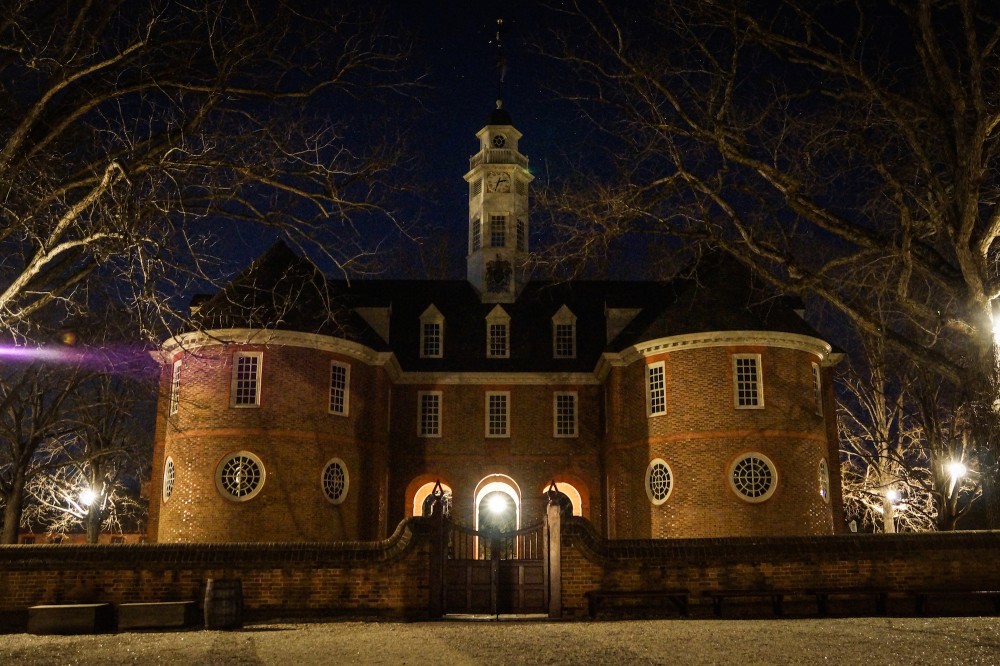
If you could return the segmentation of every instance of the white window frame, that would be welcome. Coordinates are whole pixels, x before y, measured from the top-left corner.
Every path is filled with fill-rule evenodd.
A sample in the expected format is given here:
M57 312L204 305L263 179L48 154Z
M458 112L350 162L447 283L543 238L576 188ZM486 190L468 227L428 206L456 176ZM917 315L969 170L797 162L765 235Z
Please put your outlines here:
M507 239L507 215L503 214L490 214L489 219L490 226L489 232L490 248L501 248L506 247ZM500 242L496 243L499 237Z
M647 497L654 506L659 506L665 503L671 495L675 485L675 478L672 468L662 458L654 458L647 466L644 478L644 486L646 491ZM653 471L657 466L663 466L666 470L668 481L668 486L666 494L661 498L657 498L653 493L651 485L651 478Z
M349 416L349 411L350 385L351 367L349 364L331 359L329 376L328 413L340 416ZM334 388L334 368L344 369L344 386L341 388ZM339 395L342 403L342 409L335 409L334 399L336 395L335 391L339 391Z
M489 313L486 319L486 358L510 358L511 333L510 322L510 317L503 308L498 305ZM495 348L493 343L494 337L494 326L503 331L503 343Z
M742 354L732 354L733 392L734 407L741 410L746 409L764 409L764 399L761 354ZM752 361L755 375L754 386L756 393L756 402L752 403L741 404L741 388L746 388L750 382L740 378L740 361Z
M441 438L442 412L442 391L418 391L417 396L417 436L424 438ZM427 428L428 420L424 417L429 417L433 415L433 428ZM436 402L429 400L424 399L436 398ZM433 410L428 409L433 406Z
M341 504L346 500L350 487L350 477L347 465L341 458L335 457L329 460L324 466L320 475L320 487L324 496L330 504L336 505ZM333 465L339 466L343 474L343 488L340 494L336 497L332 497L329 492L326 480L327 473Z
M237 352L233 354L232 361L231 393L230 406L237 409L250 408L259 408L261 403L262 381L262 352ZM247 358L256 358L256 371L253 379L254 387L254 402L237 402L237 391L240 384L239 374L240 368L240 360Z
M763 454L758 452L748 452L737 457L729 466L727 475L730 487L734 494L742 500L749 503L761 503L766 501L772 497L778 486L779 477L777 468L771 459ZM754 458L762 462L769 470L771 477L771 483L766 492L759 496L755 497L751 497L745 494L738 488L734 479L734 473L739 465L744 461L751 458Z
M577 350L577 337L576 316L571 312L567 306L563 305L552 318L552 342L553 358L558 358L569 359L576 358ZM560 349L560 343L559 332L561 327L568 327L569 331L569 349L567 353L565 350Z
M819 492L820 495L826 503L830 503L830 476L828 463L825 458L821 458L818 464L817 469Z
M659 361L646 365L645 370L646 397L647 399L647 415L651 417L666 414L666 398L665 365L664 361ZM659 377L659 386L654 388L654 373L658 373Z
M578 392L574 391L558 391L553 393L553 436L557 438L575 438L579 436L579 401ZM571 398L571 418L568 424L570 427L568 431L560 432L560 410L559 408L560 398L567 398Z
M485 397L485 436L488 438L510 438L510 391L487 391ZM491 408L491 398L502 398L503 410L503 419L501 428L495 431L493 429L493 424Z
M246 450L242 450L228 455L223 458L217 466L215 475L216 487L220 494L228 500L235 502L244 502L254 498L259 494L264 486L266 479L266 469L260 458L254 454ZM257 483L251 491L244 495L240 496L232 494L225 486L223 479L223 471L230 461L241 457L246 458L253 462L257 467L259 471L259 477Z
M172 363L172 370L169 400L169 415L176 415L179 410L179 398L180 376L182 361L179 359Z
M420 317L420 327L419 354L421 358L442 358L444 347L444 318L440 311L433 305L430 305ZM428 352L428 343L436 339L437 347L436 354L432 350ZM432 336L428 336L427 327L436 327L436 335Z
M815 413L819 416L823 416L822 378L820 365L816 362L811 363L813 389L815 404Z

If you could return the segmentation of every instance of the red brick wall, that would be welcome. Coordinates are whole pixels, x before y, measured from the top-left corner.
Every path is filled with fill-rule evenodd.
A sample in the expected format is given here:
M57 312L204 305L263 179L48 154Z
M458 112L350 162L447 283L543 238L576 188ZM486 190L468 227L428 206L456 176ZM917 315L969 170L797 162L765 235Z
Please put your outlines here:
M609 433L604 450L604 460L612 485L611 533L617 538L654 538L831 534L835 528L834 503L826 502L819 493L818 462L825 457L831 472L831 484L838 482L836 448L824 417L817 415L812 384L812 363L819 359L808 352L774 347L709 347L679 350L650 357L613 370L609 378ZM774 463L779 477L774 495L762 503L749 503L738 497L729 484L729 466L738 456L751 452L763 453ZM738 409L734 408L732 354L760 353L764 409ZM645 469L653 458L663 458L673 473L673 489L665 504L654 506L645 491ZM664 361L667 414L647 417L646 390L646 364ZM832 417L831 407L824 412Z
M595 385L506 385L397 385L393 391L393 428L391 437L393 456L391 496L403 499L391 510L390 521L400 519L412 510L414 478L439 479L454 492L453 517L464 524L473 525L475 512L474 501L477 486L485 477L496 474L508 475L520 489L522 525L534 523L541 519L544 509L544 492L552 480L570 483L586 498L585 516L596 522L601 520L601 505L589 499L600 495L599 456L602 399L600 387ZM509 391L510 437L494 438L485 436L485 400L487 391ZM553 395L560 391L577 391L578 436L574 438L554 437L553 432ZM441 438L417 437L418 391L442 391Z
M0 546L0 618L7 626L24 627L27 607L40 604L104 602L117 603L190 600L202 601L208 578L236 578L241 579L247 618L354 615L423 618L427 616L430 542L430 521L411 521L401 524L391 538L381 542L326 544L218 544L210 546L187 544L159 544L104 546L71 545L51 546Z
M166 416L172 366L164 366L158 429L151 491L154 509L151 521L158 542L283 541L337 541L384 536L386 519L383 503L387 457L386 409L387 389L383 370L337 354L311 349L276 346L241 346L237 351L262 351L259 408L230 408L233 347L206 347L183 355L178 414ZM225 456L242 450L249 451L260 459L267 474L261 492L245 502L231 501L216 489L216 470ZM330 361L335 359L351 365L348 416L328 413ZM332 505L323 494L320 476L327 462L335 456L345 462L350 479L346 501ZM169 455L176 466L172 497L161 505L163 465Z
M1000 569L996 567L996 553L1000 551L1000 532L965 532L914 534L846 534L838 536L614 541L602 539L584 520L563 521L561 532L562 597L564 618L578 618L587 616L586 592L592 590L644 590L687 588L692 603L703 603L702 591L756 589L799 590L826 587L869 587L899 591L942 588L999 589Z

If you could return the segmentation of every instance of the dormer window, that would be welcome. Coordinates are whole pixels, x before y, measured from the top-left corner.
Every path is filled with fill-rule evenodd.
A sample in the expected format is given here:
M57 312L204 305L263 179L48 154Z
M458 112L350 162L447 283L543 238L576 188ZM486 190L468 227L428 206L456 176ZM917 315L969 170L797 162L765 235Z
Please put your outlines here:
M430 305L420 317L420 358L441 358L443 354L444 317L434 305Z
M554 358L576 358L576 317L564 304L552 318L553 354Z
M487 358L510 358L510 344L509 333L510 317L498 304L489 314L486 319L487 339Z

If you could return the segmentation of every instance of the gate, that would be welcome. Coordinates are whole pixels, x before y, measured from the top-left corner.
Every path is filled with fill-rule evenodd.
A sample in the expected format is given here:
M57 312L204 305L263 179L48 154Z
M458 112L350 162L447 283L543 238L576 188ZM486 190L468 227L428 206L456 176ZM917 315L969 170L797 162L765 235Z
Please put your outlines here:
M442 517L440 537L442 563L442 613L447 614L525 614L546 613L548 609L546 551L546 528L544 522L512 532L502 534L470 529Z

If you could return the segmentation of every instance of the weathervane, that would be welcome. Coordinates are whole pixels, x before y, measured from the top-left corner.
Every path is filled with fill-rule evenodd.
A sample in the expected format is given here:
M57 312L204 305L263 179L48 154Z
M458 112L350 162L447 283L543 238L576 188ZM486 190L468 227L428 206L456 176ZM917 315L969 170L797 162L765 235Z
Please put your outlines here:
M496 40L497 50L497 109L502 108L503 92L503 84L507 67L503 49L502 35L505 29L503 18L497 18Z

